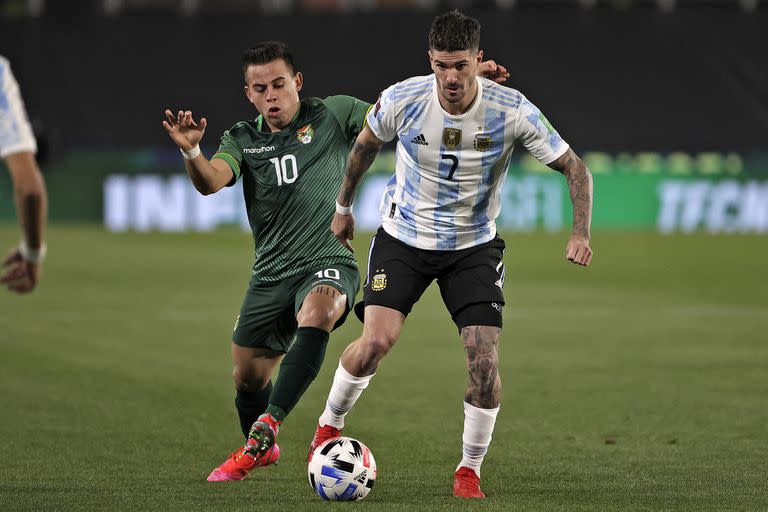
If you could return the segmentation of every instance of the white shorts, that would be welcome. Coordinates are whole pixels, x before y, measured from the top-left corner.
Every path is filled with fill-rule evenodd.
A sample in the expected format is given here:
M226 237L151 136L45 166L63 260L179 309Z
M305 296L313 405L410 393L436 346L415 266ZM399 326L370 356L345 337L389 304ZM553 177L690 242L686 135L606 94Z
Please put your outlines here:
M36 152L37 147L31 126L28 120L17 82L12 73L8 60L0 55L0 157L5 157L14 153L29 151Z

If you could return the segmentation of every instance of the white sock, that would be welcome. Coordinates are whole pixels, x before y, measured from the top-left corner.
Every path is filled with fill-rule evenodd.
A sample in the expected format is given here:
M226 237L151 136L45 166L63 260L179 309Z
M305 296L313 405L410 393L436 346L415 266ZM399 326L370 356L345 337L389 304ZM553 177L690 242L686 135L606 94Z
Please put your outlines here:
M457 470L463 466L473 469L479 478L480 475L480 468L492 438L492 434L499 409L499 407L492 409L484 409L476 407L468 403L464 402L464 411L465 415L463 437L462 435L463 447L463 456L461 461L457 467Z
M344 427L344 418L349 411L367 387L374 374L362 377L357 377L352 375L344 369L340 361L334 377L332 387L329 393L325 409L319 419L320 426L329 425L340 429Z

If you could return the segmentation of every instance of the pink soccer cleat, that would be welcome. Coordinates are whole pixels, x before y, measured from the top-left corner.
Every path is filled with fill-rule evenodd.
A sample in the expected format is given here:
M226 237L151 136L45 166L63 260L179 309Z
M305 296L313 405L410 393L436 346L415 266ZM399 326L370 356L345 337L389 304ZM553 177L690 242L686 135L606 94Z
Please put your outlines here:
M277 422L271 415L264 414L254 424L250 432L248 440L245 446L237 450L222 464L213 470L208 477L207 481L213 482L242 480L253 468L271 465L277 463L280 455L280 449L276 442L276 436L281 422Z

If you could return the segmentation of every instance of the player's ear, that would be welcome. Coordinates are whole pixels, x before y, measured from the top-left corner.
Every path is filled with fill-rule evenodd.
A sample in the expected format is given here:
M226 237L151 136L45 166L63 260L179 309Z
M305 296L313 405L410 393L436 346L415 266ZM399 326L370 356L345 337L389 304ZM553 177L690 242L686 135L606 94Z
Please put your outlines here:
M428 49L428 60L430 68L434 71L435 71L434 60L434 54L431 48L429 51Z
M482 62L483 58L483 52L482 50L478 50L476 57L477 61L478 64Z
M251 104L252 102L252 101L250 93L250 88L246 85L244 85L244 92L247 99Z
M301 72L297 72L293 78L294 82L296 86L296 90L298 93L301 89L303 85L303 76Z

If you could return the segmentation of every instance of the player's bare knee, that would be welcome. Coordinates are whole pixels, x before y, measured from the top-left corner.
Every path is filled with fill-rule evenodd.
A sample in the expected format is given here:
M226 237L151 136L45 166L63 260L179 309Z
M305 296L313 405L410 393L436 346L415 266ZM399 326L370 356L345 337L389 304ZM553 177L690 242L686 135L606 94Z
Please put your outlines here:
M326 285L320 285L311 290L304 301L297 315L298 327L314 327L330 332L333 328L336 322L342 316L346 302L346 295L334 287Z
M334 326L337 314L335 308L315 307L306 308L302 307L297 316L298 327L312 327L324 330L330 332Z
M498 374L498 342L501 330L497 327L485 326L470 326L462 328L461 332L467 357L468 369L471 374L486 382L495 381Z
M359 341L360 345L360 349L359 353L362 359L361 363L367 368L374 366L387 354L394 344L396 339L386 335L386 333L366 333Z
M461 328L461 336L469 357L470 349L484 351L497 348L501 330L500 328L491 326L469 326Z
M469 326L462 328L461 332L466 352L469 381L465 398L466 402L481 408L494 408L499 406L501 386L498 370L499 361L498 356L498 342L501 328L489 326Z

